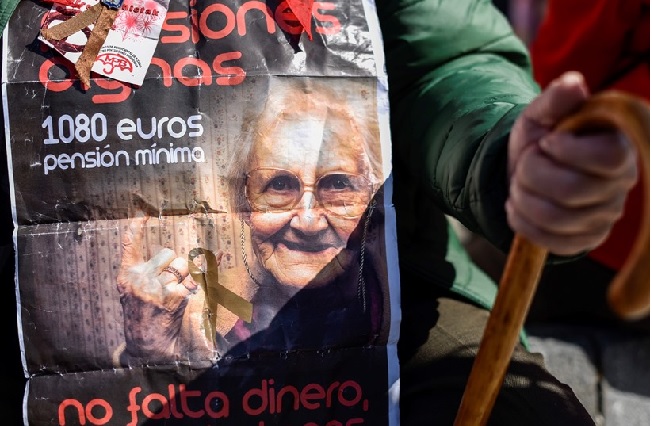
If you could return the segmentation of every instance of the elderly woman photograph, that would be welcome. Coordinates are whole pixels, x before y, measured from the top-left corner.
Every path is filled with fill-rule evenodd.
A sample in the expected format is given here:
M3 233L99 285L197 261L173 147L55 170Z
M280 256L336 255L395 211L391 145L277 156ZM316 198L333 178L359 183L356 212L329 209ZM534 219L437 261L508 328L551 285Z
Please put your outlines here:
M376 111L376 87L366 82L351 82L334 86L327 80L279 77L269 81L267 98L259 113L245 119L242 132L234 142L233 155L227 171L234 220L240 239L237 273L242 294L251 294L251 318L237 318L230 330L215 335L217 355L228 353L236 356L259 350L315 349L381 343L387 340L389 314L387 271L384 243L381 146ZM177 344L189 298L202 297L194 292L199 287L189 272L188 262L168 248L146 261L139 250L144 219L135 218L124 240L124 254L118 285L125 315L126 354L137 358L170 360L184 357L184 349ZM204 333L199 328L189 332Z

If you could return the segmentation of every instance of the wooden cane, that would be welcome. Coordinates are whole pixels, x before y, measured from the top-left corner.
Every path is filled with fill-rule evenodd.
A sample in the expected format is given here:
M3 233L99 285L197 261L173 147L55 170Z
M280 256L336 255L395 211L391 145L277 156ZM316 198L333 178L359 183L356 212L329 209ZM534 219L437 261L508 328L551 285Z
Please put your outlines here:
M490 314L479 349L470 374L454 425L459 426L482 426L486 424L503 380L535 291L548 250L534 244L517 234L514 238L500 282L494 306ZM615 91L606 91L590 97L580 110L562 122L556 129L578 133L609 129L617 129L626 135L636 146L640 153L644 193L643 212L639 237L623 269L616 277L609 288L609 300L613 309L624 318L639 317L649 312L649 137L650 130L649 106L646 102L627 94Z

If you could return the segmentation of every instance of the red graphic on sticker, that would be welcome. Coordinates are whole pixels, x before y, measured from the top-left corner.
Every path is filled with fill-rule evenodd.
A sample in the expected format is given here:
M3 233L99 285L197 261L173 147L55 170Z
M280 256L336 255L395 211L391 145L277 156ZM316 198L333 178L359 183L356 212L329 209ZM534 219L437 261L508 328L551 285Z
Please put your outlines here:
M124 56L116 53L104 53L97 56L97 61L103 64L103 72L109 75L113 73L116 68L122 71L126 71L133 72L133 65L131 61Z

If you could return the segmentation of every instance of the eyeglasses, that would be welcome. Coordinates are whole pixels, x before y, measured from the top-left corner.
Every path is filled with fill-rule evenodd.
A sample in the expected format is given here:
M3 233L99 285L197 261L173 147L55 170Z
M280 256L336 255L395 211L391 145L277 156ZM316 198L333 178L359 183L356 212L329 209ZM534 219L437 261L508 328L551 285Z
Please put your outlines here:
M332 172L320 176L313 185L304 185L303 181L295 174L288 170L272 168L259 168L249 172L246 176L246 196L253 211L272 212L278 212L287 211L295 208L306 191L312 192L316 201L323 208L336 215L348 218L354 218L362 215L371 199L373 192L373 187L369 180L363 176L342 172Z

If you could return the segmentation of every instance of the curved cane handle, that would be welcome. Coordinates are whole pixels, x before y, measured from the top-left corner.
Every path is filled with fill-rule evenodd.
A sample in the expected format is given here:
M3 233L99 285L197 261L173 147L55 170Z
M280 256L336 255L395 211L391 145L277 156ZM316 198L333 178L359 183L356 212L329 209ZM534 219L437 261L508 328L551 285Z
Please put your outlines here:
M588 131L603 128L615 128L624 133L637 148L640 159L639 163L642 194L642 212L637 237L625 262L612 281L608 290L607 299L613 311L623 319L638 319L648 314L650 309L650 292L649 271L650 249L650 225L649 221L650 211L649 149L650 131L650 112L648 103L621 92L607 91L596 95L576 114L559 124L558 129L578 132L584 130Z
M517 233L514 238L501 279L495 303L489 317L479 349L472 368L455 422L455 426L478 426L485 425L497 396L537 285L548 250L534 244ZM634 142L639 150L643 165L642 173L645 196L649 197L649 107L644 101L621 92L609 91L592 96L577 113L560 123L557 129L577 132L604 129L618 129ZM615 311L626 317L633 317L649 310L649 198L644 201L644 211L639 238L625 267L609 287L609 299Z

